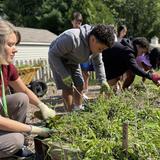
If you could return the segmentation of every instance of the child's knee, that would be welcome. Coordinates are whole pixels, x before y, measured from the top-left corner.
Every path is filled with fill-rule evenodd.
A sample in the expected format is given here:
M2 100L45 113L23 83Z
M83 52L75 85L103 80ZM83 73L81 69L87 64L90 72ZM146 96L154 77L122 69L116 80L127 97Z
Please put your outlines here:
M12 133L7 137L4 147L2 143L0 154L0 158L10 157L11 156L17 152L21 149L22 149L24 142L24 136L22 134L18 133Z
M29 104L29 100L28 96L24 93L16 93L14 98L13 103L18 104L15 106L23 107L24 110L27 109L27 108Z
M19 102L27 103L28 104L29 103L29 99L27 95L24 93L17 93L17 97L16 97Z
M12 137L13 139L12 138L13 141L12 142L15 149L15 151L17 151L23 147L24 143L24 138L23 134L19 133L13 133Z

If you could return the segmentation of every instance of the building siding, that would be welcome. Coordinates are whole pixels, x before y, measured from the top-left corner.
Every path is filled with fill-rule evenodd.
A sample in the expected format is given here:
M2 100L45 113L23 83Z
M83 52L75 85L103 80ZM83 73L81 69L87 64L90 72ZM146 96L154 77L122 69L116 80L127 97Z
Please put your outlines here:
M17 60L25 60L34 59L38 59L42 58L43 59L47 59L48 61L48 53L49 45L44 46L34 45L22 45L24 46L20 45L22 46L17 46L17 48L18 52L16 53L15 58Z
M35 65L41 63L42 63L42 67L39 69L35 75L34 80L42 80L46 82L47 82L54 78L51 77L53 77L51 71L49 67L48 60L48 54L49 46L52 41L56 39L57 35L46 30L41 29L27 28L21 27L17 27L17 30L19 30L21 35L21 41L19 45L17 47L18 52L15 54L14 63L18 67L25 65Z

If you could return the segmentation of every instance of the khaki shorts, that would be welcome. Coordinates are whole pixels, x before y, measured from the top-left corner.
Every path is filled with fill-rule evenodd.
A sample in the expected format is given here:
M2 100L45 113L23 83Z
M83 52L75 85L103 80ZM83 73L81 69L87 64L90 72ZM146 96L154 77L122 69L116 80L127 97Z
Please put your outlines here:
M84 80L83 79L81 71L80 65L66 64L64 64L65 67L72 78L73 82L76 87L82 87L83 85ZM68 89L71 87L66 86L63 82L61 77L59 73L56 72L56 68L55 67L51 67L53 65L50 65L52 71L54 80L56 84L57 89Z

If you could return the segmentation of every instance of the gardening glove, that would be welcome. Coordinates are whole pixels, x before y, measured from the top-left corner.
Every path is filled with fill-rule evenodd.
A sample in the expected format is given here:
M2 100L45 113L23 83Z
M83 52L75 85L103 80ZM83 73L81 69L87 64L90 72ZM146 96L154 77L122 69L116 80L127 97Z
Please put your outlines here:
M106 93L110 91L110 87L108 83L106 82L108 81L103 81L105 82L102 82L100 90L100 94L101 93L105 92Z
M42 102L41 101L38 105L39 109L40 108L42 115L42 116L44 120L55 117L56 113L55 110L54 110L50 108Z
M155 73L151 73L151 78L154 83L159 84L160 84L160 73L154 72Z
M48 128L35 126L31 125L31 129L30 133L33 134L37 134L42 137L49 137L49 136L52 132L53 131Z
M69 87L71 87L73 83L71 76L68 76L62 79L64 84Z

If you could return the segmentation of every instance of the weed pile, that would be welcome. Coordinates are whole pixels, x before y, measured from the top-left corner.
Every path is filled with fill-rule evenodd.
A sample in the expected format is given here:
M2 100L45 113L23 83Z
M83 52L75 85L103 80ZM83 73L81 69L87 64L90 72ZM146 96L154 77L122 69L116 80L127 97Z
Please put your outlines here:
M74 148L79 150L79 159L90 160L111 160L116 159L120 160L127 159L135 160L142 159L140 160L153 159L159 159L160 155L160 91L158 87L152 84L146 84L147 88L138 83L133 86L131 90L123 92L119 95L113 95L109 98L100 97L94 102L88 104L85 111L71 113L57 120L51 119L48 121L47 126L56 130L56 132L46 141L51 148L51 144L55 142L59 143L62 146L66 144L70 146L70 148ZM125 155L122 146L122 126L124 122L128 124L128 146L127 155Z

